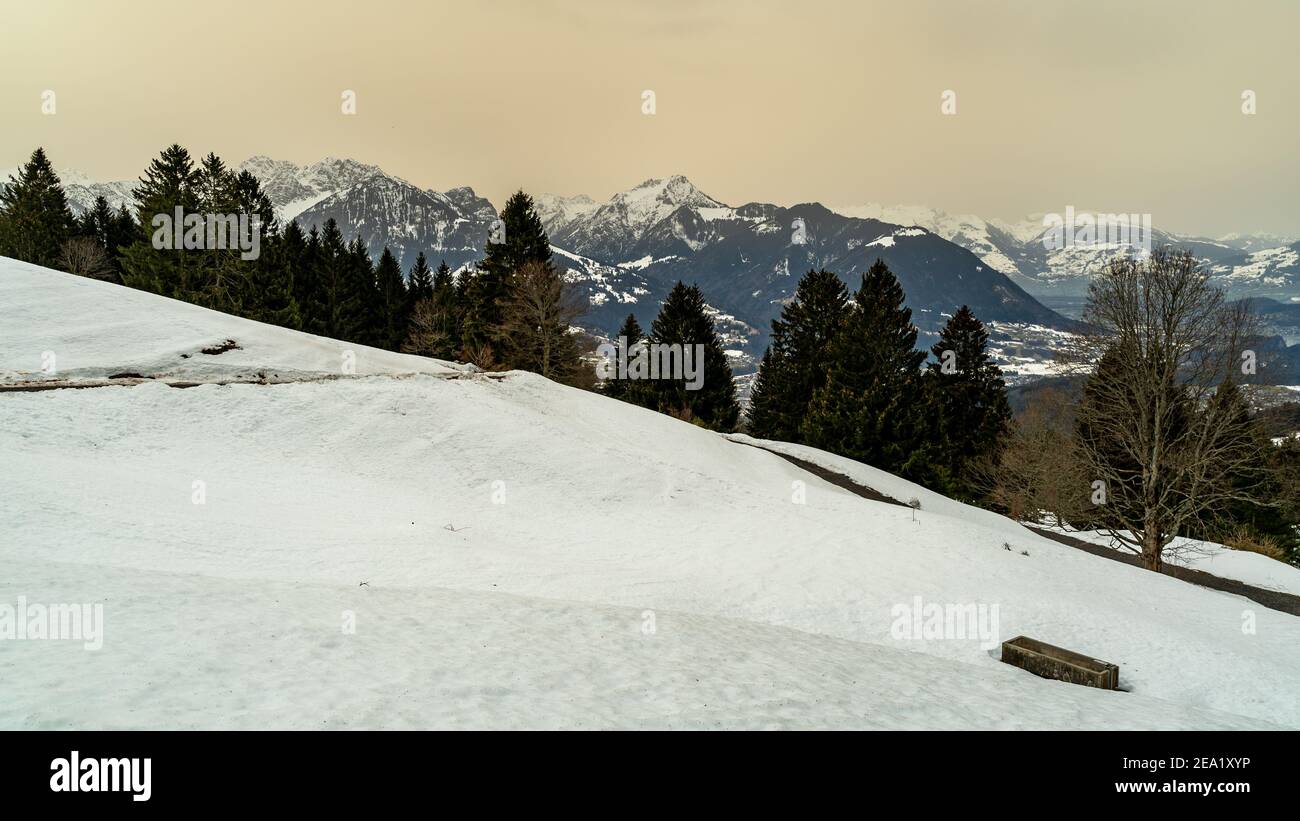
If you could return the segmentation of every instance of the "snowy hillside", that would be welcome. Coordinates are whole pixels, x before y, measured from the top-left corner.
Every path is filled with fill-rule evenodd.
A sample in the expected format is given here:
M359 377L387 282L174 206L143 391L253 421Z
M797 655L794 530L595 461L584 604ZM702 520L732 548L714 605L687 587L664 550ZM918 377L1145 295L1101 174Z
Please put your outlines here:
M838 467L895 498L920 498L919 512L850 494L760 447L529 374L492 375L274 328L112 285L0 259L0 388L65 379L92 386L123 371L139 375L110 386L0 392L0 491L9 537L0 541L0 602L102 602L106 635L100 651L66 641L0 641L0 702L0 728L115 727L585 727L1158 728L1299 727L1300 620L1239 598L1093 556L853 462ZM1123 692L1105 692L1040 679L997 661L996 642L1022 633L1120 664ZM918 596L925 604L998 606L995 640L898 637L890 625ZM180 390L162 382L180 377L210 383ZM1241 630L1245 612L1254 613L1255 633ZM53 353L58 373L36 373ZM291 381L262 385L263 371ZM355 371L338 366L350 350Z

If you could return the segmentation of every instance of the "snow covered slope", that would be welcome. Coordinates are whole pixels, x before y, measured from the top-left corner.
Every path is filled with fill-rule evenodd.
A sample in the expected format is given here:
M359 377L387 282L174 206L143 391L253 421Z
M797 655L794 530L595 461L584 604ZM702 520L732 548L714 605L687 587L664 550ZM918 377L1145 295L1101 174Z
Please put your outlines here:
M82 383L124 373L169 380L237 380L317 378L349 375L419 373L443 374L460 371L460 366L416 356L405 355L275 327L139 291L54 272L14 260L0 259L0 308L0 385L5 381L36 381ZM234 340L239 347L221 351L227 340Z
M1003 518L952 502L861 465L887 494L922 499L920 513L854 496L765 451L658 414L519 372L498 378L246 322L126 289L0 259L0 380L26 381L45 350L83 379L149 366L171 368L193 347L232 338L241 346L213 358L299 376L286 384L206 384L181 391L161 383L0 393L0 500L7 526L0 548L0 601L103 602L105 643L98 652L69 641L1 641L0 692L0 727L600 727L1151 728L1299 726L1300 620L1241 599L1128 567L1046 540ZM1042 680L997 662L995 643L1022 633L1118 663L1125 692L1103 692ZM995 639L903 638L890 628L919 595L925 604L998 606ZM356 350L357 374L339 374L334 359L349 346ZM1242 633L1247 610L1257 629Z

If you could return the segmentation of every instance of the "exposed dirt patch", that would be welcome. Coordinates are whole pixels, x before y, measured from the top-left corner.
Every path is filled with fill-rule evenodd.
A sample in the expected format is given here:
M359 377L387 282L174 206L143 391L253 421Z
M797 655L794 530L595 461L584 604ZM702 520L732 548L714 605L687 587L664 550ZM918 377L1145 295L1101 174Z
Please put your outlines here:
M222 343L201 349L200 353L208 355L219 355L228 351L242 348L234 339L227 339Z

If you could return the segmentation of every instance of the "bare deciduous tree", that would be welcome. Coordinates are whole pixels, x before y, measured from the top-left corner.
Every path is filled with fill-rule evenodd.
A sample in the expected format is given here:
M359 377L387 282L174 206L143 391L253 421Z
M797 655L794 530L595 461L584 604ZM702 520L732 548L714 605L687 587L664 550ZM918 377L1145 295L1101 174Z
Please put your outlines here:
M116 279L111 260L107 253L97 240L91 237L82 236L69 239L62 245L59 264L62 269L70 273L91 278L112 281Z
M1078 412L1079 448L1090 482L1100 481L1105 500L1098 517L1116 540L1140 555L1145 568L1160 570L1175 536L1193 529L1214 532L1217 514L1233 502L1270 503L1259 497L1259 486L1241 480L1264 460L1246 414L1219 387L1242 376L1241 362L1255 330L1253 318L1244 302L1229 302L1188 252L1157 250L1144 259L1118 258L1092 282L1084 320L1092 329L1084 336L1083 355L1097 366L1088 378Z
M431 297L425 297L415 304L411 315L408 336L401 346L403 352L449 360L456 359L456 330L459 319L456 306L441 293Z
M977 463L976 472L979 481L988 487L990 499L1017 520L1039 522L1048 516L1047 523L1059 526L1078 521L1086 516L1088 482L1074 434L1074 409L1070 395L1064 389L1050 388L1035 395L1024 411L1014 419L1007 442L997 461Z
M549 264L534 261L526 263L515 271L507 294L501 304L503 321L499 333L502 348L511 367L532 371L558 381L569 382L583 366L577 341L569 327L585 312L586 306L581 294Z

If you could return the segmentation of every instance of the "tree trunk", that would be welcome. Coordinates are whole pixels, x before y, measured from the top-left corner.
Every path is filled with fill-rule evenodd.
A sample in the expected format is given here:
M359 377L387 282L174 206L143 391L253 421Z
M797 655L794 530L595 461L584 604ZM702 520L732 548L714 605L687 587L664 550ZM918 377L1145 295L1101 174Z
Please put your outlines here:
M1141 558L1143 567L1156 572L1160 572L1163 566L1162 557L1162 551L1163 547L1160 541L1158 530L1149 527L1143 535L1143 540Z

